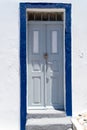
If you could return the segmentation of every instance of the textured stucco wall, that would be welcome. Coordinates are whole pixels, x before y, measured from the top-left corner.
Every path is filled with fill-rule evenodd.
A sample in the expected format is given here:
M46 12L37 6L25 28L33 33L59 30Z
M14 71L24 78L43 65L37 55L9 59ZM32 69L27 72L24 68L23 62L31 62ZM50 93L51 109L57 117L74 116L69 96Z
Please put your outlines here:
M72 3L72 95L73 103L72 101L73 110L73 114L76 114L80 112L85 111L87 110L87 78L87 35L87 20L86 16L87 8L86 10L87 5L87 1L82 2L82 0L77 1L69 0L41 0L43 1L37 0L33 1L33 0L26 1L22 0L2 0L4 1L0 1L0 129L5 130L19 130L20 124L20 117L19 113L20 107L20 76L19 55L19 45L20 47L19 38L19 2L53 2L57 3L59 2Z
M20 97L19 88L20 90L19 69L19 10L18 3L17 3L13 1L13 2L9 0L0 2L0 130L18 130L19 128L19 111L20 105L19 101Z
M73 101L73 114L78 114L76 113L87 111L87 19L86 15L87 11L87 1L82 2L81 0L77 1L77 0L73 2L72 19L73 19L72 26L72 85Z

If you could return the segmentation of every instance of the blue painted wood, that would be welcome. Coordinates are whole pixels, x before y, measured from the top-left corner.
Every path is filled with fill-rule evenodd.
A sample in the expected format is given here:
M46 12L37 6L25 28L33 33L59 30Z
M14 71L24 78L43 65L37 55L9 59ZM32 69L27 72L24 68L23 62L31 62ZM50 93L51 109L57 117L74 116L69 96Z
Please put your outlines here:
M26 66L26 9L29 8L61 8L65 9L66 13L66 23L65 28L66 26L65 37L65 66L66 82L66 114L69 116L73 115L72 114L72 90L71 73L71 4L59 3L20 3L20 91L21 89L20 96L20 130L25 130L26 116L26 82L27 84L26 78L27 80L26 75L26 71L27 73Z
M21 91L20 96L20 128L21 130L25 130L26 116L26 14L25 7L24 9L21 5L20 7L20 93Z
M71 78L72 80L71 75L71 68L72 70L71 63L71 5L67 5L66 9L65 7L66 11L66 22L65 29L66 27L65 32L65 67L66 81L66 113L68 116L72 116L72 82Z

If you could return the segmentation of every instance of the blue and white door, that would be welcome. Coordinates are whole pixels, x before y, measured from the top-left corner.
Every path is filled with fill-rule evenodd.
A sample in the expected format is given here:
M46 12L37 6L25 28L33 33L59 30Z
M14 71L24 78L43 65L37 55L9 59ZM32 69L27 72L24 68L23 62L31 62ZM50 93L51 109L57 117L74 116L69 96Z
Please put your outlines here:
M28 62L27 66L28 70L27 79L27 105L28 109L54 108L57 109L64 109L64 55L63 34L63 22L38 22L34 21L36 22L29 22L28 25L28 41L27 52Z

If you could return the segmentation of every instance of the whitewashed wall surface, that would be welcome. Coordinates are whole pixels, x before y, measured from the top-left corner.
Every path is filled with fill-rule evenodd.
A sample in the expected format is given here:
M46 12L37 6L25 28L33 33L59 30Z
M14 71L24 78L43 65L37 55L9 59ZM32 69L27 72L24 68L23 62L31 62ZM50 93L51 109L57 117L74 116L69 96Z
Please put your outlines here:
M22 2L42 2L67 3L71 3L72 5L72 97L73 115L75 115L79 113L80 112L87 111L87 19L86 15L87 11L87 1L85 0L86 1L78 0L80 1L74 0L41 0L43 1L37 0L31 0L27 1L23 0L0 0L0 130L19 130L20 128L20 75L19 54L19 46L20 46L19 29L20 25L19 20L19 3Z

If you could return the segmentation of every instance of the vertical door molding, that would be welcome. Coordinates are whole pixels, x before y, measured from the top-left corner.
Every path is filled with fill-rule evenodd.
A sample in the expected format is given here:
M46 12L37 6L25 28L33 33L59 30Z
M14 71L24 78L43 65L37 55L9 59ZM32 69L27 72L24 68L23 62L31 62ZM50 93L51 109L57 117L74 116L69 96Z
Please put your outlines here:
M26 101L27 97L26 99L27 78L27 74L26 59L26 10L29 8L43 8L45 9L50 8L54 9L52 8L61 9L65 9L65 91L66 89L65 93L65 97L66 105L65 103L66 110L66 114L69 116L73 115L72 114L72 90L71 69L72 69L71 66L71 4L57 3L20 3L20 130L25 130L26 118L26 103L27 105Z

